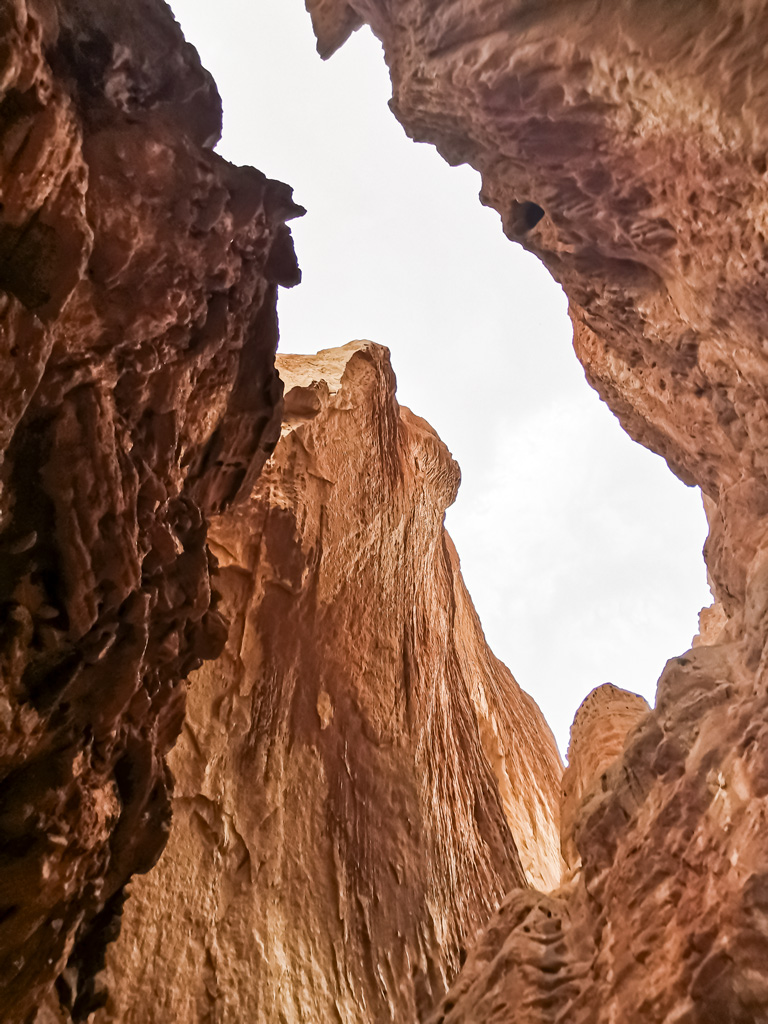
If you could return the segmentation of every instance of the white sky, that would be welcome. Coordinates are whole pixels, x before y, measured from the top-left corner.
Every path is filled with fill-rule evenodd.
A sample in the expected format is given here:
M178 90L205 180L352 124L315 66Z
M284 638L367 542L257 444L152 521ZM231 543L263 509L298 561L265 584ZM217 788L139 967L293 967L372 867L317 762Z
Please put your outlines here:
M320 61L302 0L171 0L175 14L219 86L224 106L224 136L218 152L289 183L308 215L291 223L304 282L279 298L282 352L312 352L363 337L390 347L400 401L431 422L461 465L464 483L446 520L490 645L542 708L564 752L574 711L590 689L606 680L652 698L665 660L686 650L697 627L697 610L710 602L701 552L706 530L699 491L683 487L661 459L632 442L587 384L573 351L565 297L539 261L503 236L498 216L478 204L479 175L468 167L449 168L432 147L411 143L386 106L392 91L379 44L366 28L358 32L328 63Z

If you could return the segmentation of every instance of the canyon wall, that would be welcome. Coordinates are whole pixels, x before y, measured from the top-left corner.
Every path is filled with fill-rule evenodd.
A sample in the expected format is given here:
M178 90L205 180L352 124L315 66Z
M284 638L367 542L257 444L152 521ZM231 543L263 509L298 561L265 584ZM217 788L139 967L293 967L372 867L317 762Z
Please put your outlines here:
M278 365L286 387L283 436L247 502L211 521L210 545L220 564L221 608L233 625L223 656L194 673L182 735L169 760L176 780L173 827L166 851L154 871L132 883L120 938L108 951L109 1003L96 1022L340 1021L346 1024L420 1019L440 1000L479 928L510 888L555 886L560 876L558 809L561 765L552 737L537 707L489 650L460 574L458 558L442 522L459 484L458 467L428 424L398 404L387 349L357 342L313 356L279 356Z
M232 167L210 151L221 125L216 89L163 4L146 0L3 0L0 4L0 661L0 1017L8 1024L28 1019L57 978L57 996L79 1021L104 999L92 981L116 927L126 879L153 866L166 840L170 821L169 776L163 760L184 719L185 675L221 650L226 634L212 577L204 517L248 492L280 433L281 386L274 369L276 287L299 279L286 219L299 214L288 188L252 169Z
M768 384L766 274L768 267L768 5L762 0L703 0L699 3L636 0L610 6L593 0L309 0L322 54L328 55L355 26L367 21L382 41L393 84L392 109L414 139L433 143L450 163L468 162L482 173L482 201L498 209L505 232L542 258L569 295L575 349L590 382L633 438L662 455L682 481L702 487L711 527L705 555L717 604L696 647L669 662L659 682L656 708L635 731L573 829L582 871L557 898L514 893L477 947L435 1020L448 1021L615 1021L748 1024L768 1019L768 853L764 840L768 799L768 690L766 683L768 620Z
M163 758L183 724L186 675L222 651L231 615L230 639L219 663L201 670L179 753L176 837L128 915L111 1004L98 1015L128 1021L135 1005L159 1021L221 1019L223 1013L358 1020L424 1015L466 959L434 1022L757 1024L768 1019L768 686L767 310L768 218L768 4L763 0L629 0L617 6L582 0L308 0L324 56L364 21L381 37L393 79L393 109L411 135L482 172L482 201L498 209L505 232L543 259L569 295L576 351L592 384L634 438L662 455L680 478L703 489L711 530L705 554L717 602L694 649L667 663L655 704L607 754L566 786L564 847L574 874L560 890L544 895L559 854L552 824L558 760L537 714L485 647L441 519L458 483L455 467L427 425L394 404L392 372L375 346L334 358L335 369L286 361L292 389L283 448L293 461L258 477L280 433L280 385L274 371L276 286L299 280L286 220L300 212L286 187L212 154L221 116L214 85L158 0L3 0L0 4L0 854L0 1008L9 1024L30 1020L52 985L68 1016L83 1021L108 998L95 979L117 927L127 879L155 864L170 827L170 778ZM214 516L222 596L206 541L206 517ZM181 983L159 970L171 949ZM355 420L369 454L342 426ZM477 942L473 933L509 892Z

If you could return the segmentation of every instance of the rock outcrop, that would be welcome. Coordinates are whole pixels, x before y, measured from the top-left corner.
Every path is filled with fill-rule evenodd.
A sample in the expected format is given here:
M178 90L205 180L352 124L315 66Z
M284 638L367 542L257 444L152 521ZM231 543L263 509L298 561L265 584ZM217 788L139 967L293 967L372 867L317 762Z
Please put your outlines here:
M591 692L580 705L571 728L567 757L568 763L562 779L562 794L560 808L560 837L562 856L567 867L572 870L580 866L575 836L578 819L584 814L584 806L601 787L604 774L622 753L629 734L650 712L649 704L640 696L610 684L604 684Z
M446 1022L616 1021L750 1024L768 1019L768 851L763 840L768 809L768 583L768 366L764 344L768 323L764 280L768 269L768 66L768 5L763 0L688 4L641 0L608 6L591 1L526 3L501 0L309 0L322 51L328 53L354 25L367 20L383 43L393 82L393 110L413 138L433 143L451 163L468 162L482 172L482 200L499 210L506 233L541 257L569 294L575 349L588 378L633 438L662 455L676 474L705 493L711 528L705 552L717 609L703 625L703 643L669 663L659 682L656 708L633 733L575 838L583 868L570 890L556 899L514 894L469 961L438 1017Z
M173 827L167 850L152 873L132 883L121 936L108 955L110 1001L97 1022L191 1024L204 1021L408 1021L420 1018L440 999L476 933L510 887L555 885L560 873L557 822L561 762L540 711L488 649L442 520L459 484L458 467L428 424L397 403L387 349L359 342L312 356L277 357L286 388L284 434L247 503L211 522L210 543L220 565L221 606L233 624L223 657L196 672L181 739L169 758L176 780Z
M279 435L282 389L274 370L276 288L299 280L286 220L299 213L288 188L252 169L231 167L209 149L221 129L216 89L164 4L153 0L4 0L0 5L0 661L0 1017L7 1024L28 1019L52 985L78 1021L104 998L93 986L131 874L151 867L166 841L170 818L169 777L163 759L182 725L186 674L221 650L225 637L206 544L205 516L248 492Z

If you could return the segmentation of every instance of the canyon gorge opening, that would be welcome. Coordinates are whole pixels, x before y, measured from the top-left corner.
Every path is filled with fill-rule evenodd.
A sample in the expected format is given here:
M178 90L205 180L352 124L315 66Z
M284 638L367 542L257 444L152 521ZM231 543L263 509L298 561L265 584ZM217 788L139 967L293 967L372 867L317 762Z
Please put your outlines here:
M442 519L460 483L457 465L431 425L397 402L390 352L375 340L276 359L278 290L301 281L288 224L304 213L286 184L215 154L222 109L214 84L160 0L15 0L2 5L0 354L3 388L0 494L0 1008L11 1024L75 1021L383 1020L538 1022L763 1022L768 1004L768 874L765 847L768 760L765 334L766 12L764 4L524 3L472 0L309 0L319 51L327 57L365 22L381 41L392 78L392 110L410 135L482 174L482 200L565 287L576 351L588 379L631 436L662 456L685 484L702 488L710 528L704 556L716 601L693 648L666 664L653 710L620 688L601 686L579 708L565 777L546 721L487 646ZM468 381L495 380L466 342L460 349Z
M197 46L223 97L224 135L218 150L236 163L254 163L290 183L308 214L293 226L304 280L280 297L281 352L314 352L364 337L390 348L400 400L431 423L460 464L463 483L446 519L491 648L539 703L565 755L570 725L579 703L594 686L609 681L654 700L656 681L668 657L686 650L697 629L698 609L711 603L701 552L707 529L699 494L678 484L662 461L632 443L584 380L583 370L574 356L566 299L541 262L503 236L497 214L478 204L479 176L467 166L450 169L431 146L413 146L387 108L391 88L380 45L365 27L325 64L318 60L310 23L300 3L263 2L244 12L231 0L212 8L195 0L178 0L172 7L188 39ZM252 101L270 91L277 98L272 104ZM477 370L467 379L468 351Z

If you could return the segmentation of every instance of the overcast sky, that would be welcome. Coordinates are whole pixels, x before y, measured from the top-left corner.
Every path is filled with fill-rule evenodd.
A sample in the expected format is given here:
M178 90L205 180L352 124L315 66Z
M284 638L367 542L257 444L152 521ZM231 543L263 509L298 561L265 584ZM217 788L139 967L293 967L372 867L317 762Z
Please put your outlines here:
M540 704L564 752L574 711L590 689L607 680L652 698L665 660L686 650L697 627L697 610L710 601L701 554L706 528L699 491L682 486L661 459L632 442L588 385L572 350L566 298L539 261L503 237L498 216L478 203L479 175L468 167L449 168L432 147L411 143L386 106L392 91L380 46L367 29L361 30L327 63L319 60L302 0L171 0L175 14L217 82L224 102L224 136L218 152L289 183L309 214L291 224L304 282L279 296L282 352L312 352L363 337L390 347L400 401L431 422L461 465L464 483L446 521L462 560L463 572L493 650Z

